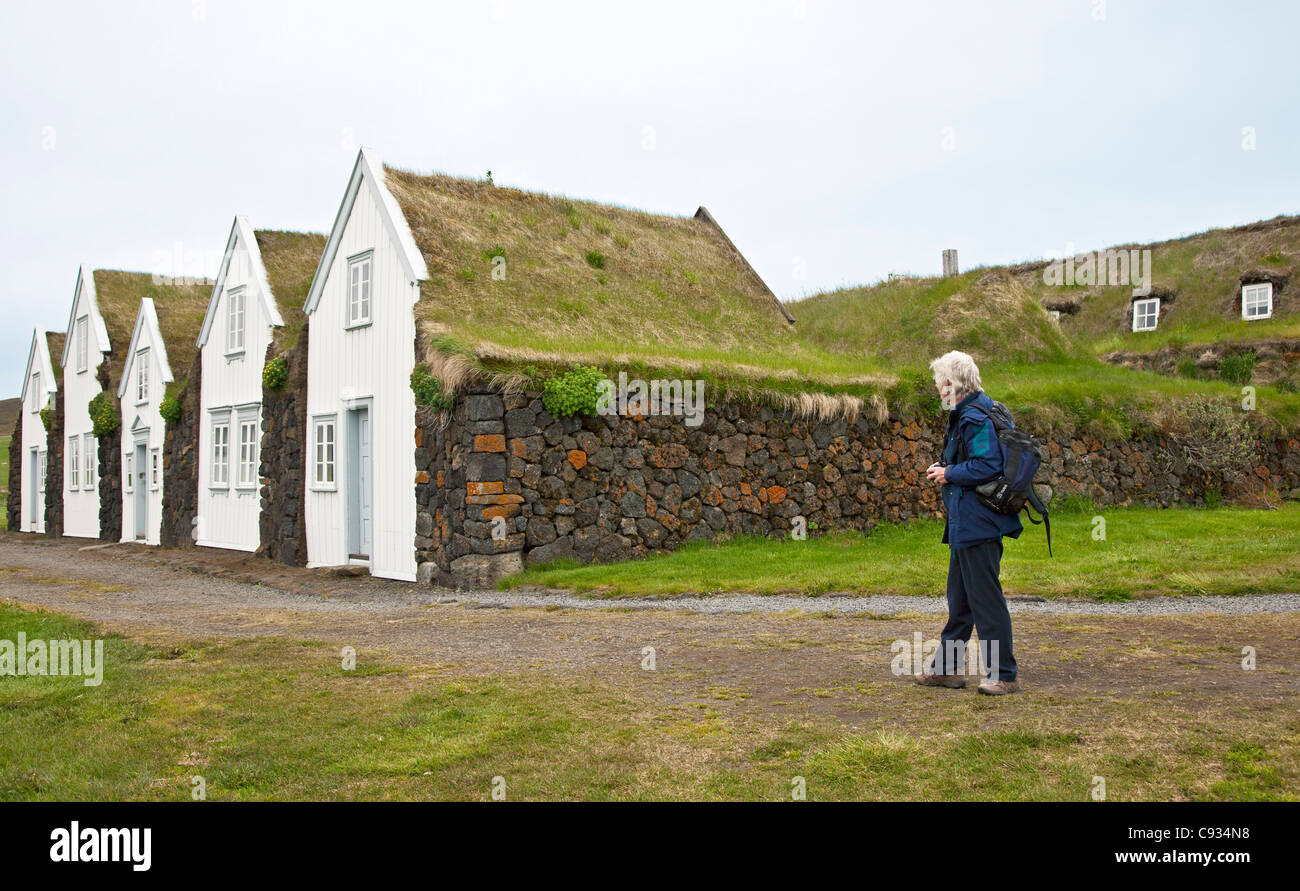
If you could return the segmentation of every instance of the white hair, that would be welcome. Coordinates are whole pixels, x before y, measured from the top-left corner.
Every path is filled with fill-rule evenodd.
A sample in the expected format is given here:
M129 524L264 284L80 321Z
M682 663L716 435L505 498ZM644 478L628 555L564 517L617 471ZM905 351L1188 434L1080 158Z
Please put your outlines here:
M954 389L954 399L958 401L971 393L983 389L979 369L970 354L958 351L951 351L932 361L930 366L934 374L935 385L940 387L946 382L951 381Z

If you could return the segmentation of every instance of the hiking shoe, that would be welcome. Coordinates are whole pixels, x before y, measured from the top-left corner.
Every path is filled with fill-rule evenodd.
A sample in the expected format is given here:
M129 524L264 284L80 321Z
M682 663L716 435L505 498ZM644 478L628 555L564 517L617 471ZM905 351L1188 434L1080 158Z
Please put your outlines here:
M1005 695L1018 692L1020 689L1020 682L1017 680L1008 681L1004 680L995 682L990 679L983 679L978 686L978 692L982 694L991 695Z
M966 680L962 677L955 675L941 675L922 672L914 676L915 683L926 686L960 689L966 687Z

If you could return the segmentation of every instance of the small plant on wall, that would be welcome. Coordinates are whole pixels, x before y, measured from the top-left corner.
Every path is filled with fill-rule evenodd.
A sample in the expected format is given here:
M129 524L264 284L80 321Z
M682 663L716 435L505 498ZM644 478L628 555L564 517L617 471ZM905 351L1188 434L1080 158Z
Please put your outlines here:
M444 390L442 381L430 373L426 366L417 363L410 376L410 383L417 405L428 408L436 412L443 412L451 409L454 403L454 393Z
M597 367L576 365L571 370L561 375L546 380L543 387L543 403L547 411L555 417L569 417L577 414L592 415L596 413L599 385L604 376Z
M169 425L175 425L181 417L182 409L180 401L174 396L169 395L164 397L159 406L159 412L164 421Z
M283 357L277 356L266 363L263 373L263 384L266 389L272 391L281 391L287 383L288 374L286 361Z
M52 422L52 410L48 407L40 410L39 414L45 430L49 432Z
M97 437L102 437L110 435L120 427L120 414L117 406L111 397L107 392L101 392L91 399L88 404L88 411L92 424L93 433Z

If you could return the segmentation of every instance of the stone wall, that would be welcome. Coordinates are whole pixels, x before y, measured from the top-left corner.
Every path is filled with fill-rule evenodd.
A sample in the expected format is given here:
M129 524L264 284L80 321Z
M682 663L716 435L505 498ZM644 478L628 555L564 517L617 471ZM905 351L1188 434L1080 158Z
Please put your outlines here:
M6 521L8 530L20 530L21 514L21 466L22 454L21 443L22 415L20 410L9 445L9 471L6 507Z
M260 544L258 552L274 560L291 565L305 565L307 556L306 538L303 526L305 516L307 359L308 325L304 323L296 346L285 354L288 376L287 384L279 392L262 388L262 434L260 446ZM268 349L268 359L272 358L273 346Z
M197 513L199 439L201 416L201 384L202 358L200 352L194 358L184 387L178 395L182 412L176 423L167 423L162 451L164 482L160 544L169 547L195 547L194 527Z
M100 541L118 542L121 537L122 512L122 478L121 429L120 424L117 430L98 439L99 465L99 487ZM116 403L116 387L110 387L110 371L113 360L110 353L98 367L97 376L101 387Z
M64 455L64 402L62 393L56 393L51 400L50 413L50 426L47 431L47 449L45 495L45 525L46 535L53 537L61 537L63 533L63 504L62 500L65 462Z
M1116 351L1103 356L1104 360L1112 364L1175 376L1190 363L1198 378L1220 379L1219 364L1225 357L1251 352L1257 356L1257 362L1252 371L1251 382L1257 384L1275 384L1289 380L1291 386L1300 385L1300 338L1273 338L1252 342L1221 342L1186 345L1170 345L1146 352Z
M795 517L804 517L812 535L834 530L866 530L878 522L942 516L936 488L924 482L924 468L940 456L944 417L810 421L764 407L725 404L709 410L702 425L691 429L678 417L591 417L555 419L544 410L539 393L503 394L488 387L470 387L446 415L418 418L415 436L417 519L416 557L420 581L462 586L483 585L522 566L561 558L608 562L669 550L685 541L741 534L788 536ZM1109 443L1060 432L1044 436L1045 478L1059 495L1079 494L1102 505L1200 503L1208 489L1225 489L1224 481L1189 468L1174 445L1161 437ZM1290 489L1300 486L1300 440L1289 438L1261 444L1261 462L1253 473L1268 486Z

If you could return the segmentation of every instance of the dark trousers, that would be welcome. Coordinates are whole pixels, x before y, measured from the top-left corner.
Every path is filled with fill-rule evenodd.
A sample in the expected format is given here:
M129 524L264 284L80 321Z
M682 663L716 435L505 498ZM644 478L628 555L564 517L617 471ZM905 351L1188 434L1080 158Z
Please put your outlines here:
M949 618L942 632L934 673L939 674L965 673L968 665L966 650L974 628L978 630L980 641L979 665L986 671L992 666L995 670L990 676L996 680L1016 680L1017 667L1013 653L1011 619L999 578L1003 545L1000 539L951 550L947 587Z

